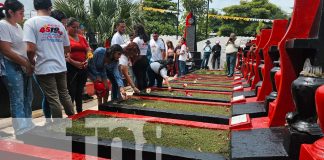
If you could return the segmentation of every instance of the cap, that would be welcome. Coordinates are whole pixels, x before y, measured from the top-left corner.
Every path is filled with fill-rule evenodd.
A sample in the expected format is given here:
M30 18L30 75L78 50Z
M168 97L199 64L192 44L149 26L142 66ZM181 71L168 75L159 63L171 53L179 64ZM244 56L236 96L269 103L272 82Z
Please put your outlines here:
M104 96L106 93L106 88L103 82L99 81L95 81L94 84L94 89L96 90L97 94L101 94L101 96Z

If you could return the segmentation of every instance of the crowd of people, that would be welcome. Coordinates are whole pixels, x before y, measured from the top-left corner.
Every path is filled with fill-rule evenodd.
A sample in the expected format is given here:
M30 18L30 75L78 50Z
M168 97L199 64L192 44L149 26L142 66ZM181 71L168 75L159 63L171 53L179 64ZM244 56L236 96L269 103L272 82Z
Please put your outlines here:
M43 99L42 106L47 124L63 116L62 105L67 116L82 112L82 95L87 80L91 80L94 84L99 104L106 103L111 89L111 100L122 99L126 97L125 86L130 85L136 93L153 86L162 87L163 79L169 90L172 90L167 77L177 75L185 75L187 71L186 61L189 57L188 49L185 44L185 38L181 38L175 48L170 40L165 45L158 33L154 31L152 40L142 25L136 25L130 35L126 37L126 23L120 19L116 24L116 33L112 36L110 47L91 48L80 28L80 22L72 17L66 17L63 12L56 10L52 11L52 5L51 0L33 0L34 5L37 15L25 21L22 28L19 24L23 23L24 13L24 5L17 0L6 0L4 4L0 9L0 62L0 77L8 91L14 130L16 135L20 135L33 128L32 115L32 102L33 96L32 83L37 84L41 91ZM107 80L112 84L110 90Z

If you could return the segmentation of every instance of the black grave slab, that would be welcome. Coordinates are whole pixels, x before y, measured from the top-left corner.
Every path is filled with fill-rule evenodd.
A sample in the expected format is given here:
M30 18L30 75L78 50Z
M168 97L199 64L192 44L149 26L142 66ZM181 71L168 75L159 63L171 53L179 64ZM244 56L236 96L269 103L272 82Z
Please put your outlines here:
M251 91L247 91L233 92L233 97L244 95L245 97L246 98L255 97L256 95L255 91L253 90Z
M153 97L168 98L179 99L190 100L205 101L212 102L216 102L229 103L230 101L231 100L227 100L219 98L218 99L216 98L208 99L210 98L197 98L185 96L173 96L163 95L155 94L149 93L151 94L143 93L135 93L132 95L139 96L146 96Z
M211 115L199 113L182 112L180 111L166 110L151 108L138 107L134 106L118 104L110 102L99 106L99 110L102 111L116 112L140 115L158 117L165 118L178 119L194 121L210 123L219 124L223 124L228 125L229 123L229 117L221 115Z
M249 115L251 118L264 117L268 114L265 108L264 107L264 102L249 102L251 103L237 104L233 104L232 107L232 115L234 116L244 114L249 114Z
M274 128L270 128L239 131L231 131L231 159L234 160L288 160L288 154L285 149L283 144L284 139L289 133L287 129L283 127L278 127Z
M248 83L242 85L244 86L242 87L247 88L252 86Z
M85 139L85 136L75 135L66 135L63 133L51 132L46 129L46 127L37 127L32 130L20 136L20 140L24 141L25 144L30 144L34 145L48 148L52 148L76 153L85 154L85 147L98 148L97 152L91 152L87 154L104 158L111 158L111 149L122 149L122 159L120 156L117 160L133 160L139 150L136 148L136 144L126 141L122 141L122 147L112 146L112 141L104 139L98 138ZM226 158L219 154L198 152L175 148L165 147L161 146L157 146L150 144L144 144L140 151L142 154L141 158L146 160L147 159L151 160L156 159L156 155L160 154L162 160L222 160L226 160ZM157 147L161 148L160 149L160 153L157 153ZM50 125L46 126L50 128ZM93 135L87 135L90 136L95 136Z

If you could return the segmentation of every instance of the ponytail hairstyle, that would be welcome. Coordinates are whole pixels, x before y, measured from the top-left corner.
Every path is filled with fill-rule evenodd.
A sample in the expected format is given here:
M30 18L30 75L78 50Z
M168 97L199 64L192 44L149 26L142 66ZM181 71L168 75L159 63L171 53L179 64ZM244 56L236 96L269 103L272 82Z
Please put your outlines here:
M134 27L135 34L136 38L138 36L141 40L142 38L145 43L149 41L150 39L150 38L146 33L144 28L143 25L139 24Z
M9 10L12 10L10 11L15 12L24 8L24 5L20 2L17 0L6 0L2 6L0 8L0 19L6 18L10 18L12 16L9 14Z
M124 53L123 49L120 45L116 44L113 45L109 48L106 49L106 53L105 54L108 61L108 63L110 63L114 61L115 61L114 56L115 53L118 52Z

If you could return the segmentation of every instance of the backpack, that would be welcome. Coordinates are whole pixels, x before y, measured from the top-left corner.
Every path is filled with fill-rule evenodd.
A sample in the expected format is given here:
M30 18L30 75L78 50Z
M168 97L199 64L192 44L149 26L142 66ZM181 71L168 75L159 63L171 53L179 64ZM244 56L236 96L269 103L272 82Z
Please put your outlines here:
M209 44L208 47L207 45L204 49L204 52L211 52L211 48Z

